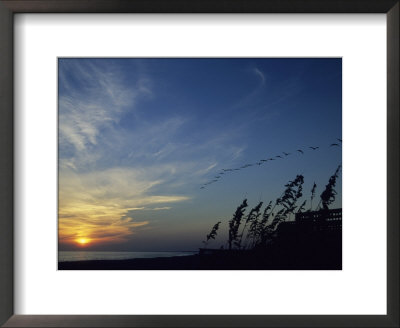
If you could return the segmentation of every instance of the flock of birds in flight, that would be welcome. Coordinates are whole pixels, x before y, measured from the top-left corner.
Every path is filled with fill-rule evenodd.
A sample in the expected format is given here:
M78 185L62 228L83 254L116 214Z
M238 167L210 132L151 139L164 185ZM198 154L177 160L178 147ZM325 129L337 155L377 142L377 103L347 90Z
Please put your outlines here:
M251 167L257 165L259 166L264 164L268 162L269 161L273 161L278 159L282 159L290 155L291 155L291 153L283 152L281 153L285 156L277 155L277 156L266 159L261 159L258 161L254 163L248 163L241 166L237 168L233 168L223 169L210 181L203 184L199 189L203 189L207 187L207 186L217 182L223 177L223 175ZM342 143L342 139L337 138L337 139L339 143L333 143L328 147L340 147ZM320 148L321 147L315 146L311 146L307 148L309 148L314 151ZM295 151L302 155L304 155L304 150L302 149L298 149Z

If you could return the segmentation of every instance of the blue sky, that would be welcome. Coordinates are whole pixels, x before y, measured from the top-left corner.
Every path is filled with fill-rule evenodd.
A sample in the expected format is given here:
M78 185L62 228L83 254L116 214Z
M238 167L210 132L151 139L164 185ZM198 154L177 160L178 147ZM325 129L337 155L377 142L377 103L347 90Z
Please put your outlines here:
M59 207L60 249L75 249L78 238L88 240L87 249L116 250L196 250L214 223L222 220L221 233L214 246L224 244L229 219L242 200L246 197L251 208L261 201L266 203L280 196L286 183L298 174L304 174L304 199L309 198L313 182L317 183L317 199L341 160L341 146L329 146L342 136L342 74L341 59L284 59L262 58L219 59L80 59L64 58L59 60ZM227 172L216 182L202 187L224 169L239 168L247 163L253 164L278 155L282 157L237 171ZM341 207L341 177L336 188L338 194L332 207ZM320 147L313 151L310 146Z

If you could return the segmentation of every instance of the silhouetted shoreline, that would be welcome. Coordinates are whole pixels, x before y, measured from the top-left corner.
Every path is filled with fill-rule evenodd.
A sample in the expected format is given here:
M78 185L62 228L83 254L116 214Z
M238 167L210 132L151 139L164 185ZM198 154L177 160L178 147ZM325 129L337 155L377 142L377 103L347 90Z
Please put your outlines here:
M268 254L252 252L247 252L241 254L237 253L218 255L195 255L171 257L153 258L140 258L125 260L101 260L66 262L58 262L58 270L342 270L341 257L335 259L330 256L326 257L309 257L300 256L296 251L291 255L278 252Z
M85 261L63 262L58 262L58 269L61 270L180 270L184 269L188 270L193 269L198 269L198 255L189 255L187 256L166 257L148 258L140 258L121 260L97 260Z

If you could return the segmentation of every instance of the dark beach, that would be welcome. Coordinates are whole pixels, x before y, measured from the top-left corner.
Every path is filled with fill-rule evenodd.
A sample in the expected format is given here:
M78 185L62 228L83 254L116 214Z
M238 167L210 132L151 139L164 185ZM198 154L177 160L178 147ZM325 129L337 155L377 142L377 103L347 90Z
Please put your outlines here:
M342 270L341 252L336 249L332 253L326 249L322 252L310 249L305 253L303 248L301 252L293 250L287 252L275 250L269 253L247 252L221 252L220 254L208 255L194 255L170 257L146 258L141 258L122 260L99 260L68 262L58 262L58 270Z
M184 270L199 269L199 255L191 255L189 256L164 257L152 258L140 258L120 260L96 260L86 261L64 262L58 262L58 270Z

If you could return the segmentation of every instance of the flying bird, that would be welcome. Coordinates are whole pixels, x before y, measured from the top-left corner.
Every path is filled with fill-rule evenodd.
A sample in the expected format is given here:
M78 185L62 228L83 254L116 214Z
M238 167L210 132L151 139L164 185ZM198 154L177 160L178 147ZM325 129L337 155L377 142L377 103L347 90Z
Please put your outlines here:
M203 184L200 188L200 189L204 189L207 185L220 181L221 176L227 172L238 171L245 168L256 165L260 165L263 164L268 161L273 161L277 159L278 158L283 159L282 155L278 155L273 158L263 159L262 159L255 163L249 163L245 164L239 168L227 169L221 169L221 173L220 171L217 176L214 177L214 180L208 182ZM316 150L320 148L321 147L315 146L310 146L307 148L309 148L315 151ZM333 143L329 145L331 146L330 147L336 146L338 147L342 146L338 143ZM303 155L304 155L304 150L300 149L295 150ZM282 153L285 157L291 154L292 153L282 152ZM342 143L342 139L338 138L335 138L339 141L338 142Z

